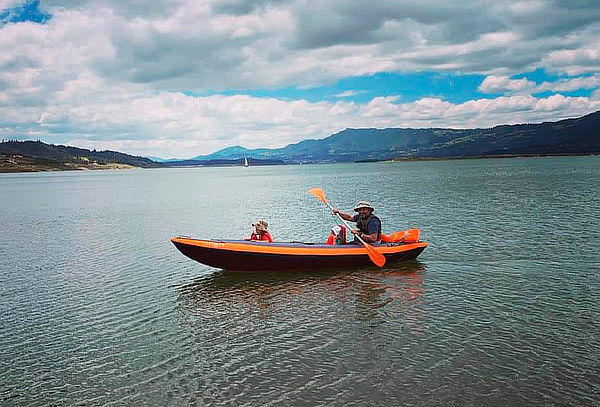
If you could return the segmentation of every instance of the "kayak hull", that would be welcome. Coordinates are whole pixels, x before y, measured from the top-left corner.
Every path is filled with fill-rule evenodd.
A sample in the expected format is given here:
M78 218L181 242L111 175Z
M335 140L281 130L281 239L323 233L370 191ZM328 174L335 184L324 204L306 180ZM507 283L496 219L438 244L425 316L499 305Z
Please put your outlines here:
M361 245L330 246L322 244L305 243L301 242L279 243L272 243L231 240L207 240L193 239L186 237L175 237L170 240L182 254L194 260L212 267L228 270L253 271L274 270L303 270L337 268L351 268L369 266L373 265L365 248ZM427 242L404 243L372 245L374 248L386 257L386 265L406 260L415 259L427 246Z

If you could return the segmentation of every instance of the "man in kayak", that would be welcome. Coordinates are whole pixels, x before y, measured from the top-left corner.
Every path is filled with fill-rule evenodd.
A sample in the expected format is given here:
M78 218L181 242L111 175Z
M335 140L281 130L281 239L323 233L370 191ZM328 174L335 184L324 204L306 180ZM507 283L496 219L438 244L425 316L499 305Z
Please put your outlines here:
M381 222L379 218L373 214L374 210L370 203L364 201L360 201L353 210L358 213L353 215L344 213L335 208L333 210L334 215L339 214L344 220L356 222L357 224L357 228L351 230L352 233L361 237L366 243L379 243L381 238ZM360 242L355 237L355 243Z
M273 240L268 230L268 223L264 220L259 220L252 224L254 230L251 235L250 239L246 240L257 241L267 241L272 244Z

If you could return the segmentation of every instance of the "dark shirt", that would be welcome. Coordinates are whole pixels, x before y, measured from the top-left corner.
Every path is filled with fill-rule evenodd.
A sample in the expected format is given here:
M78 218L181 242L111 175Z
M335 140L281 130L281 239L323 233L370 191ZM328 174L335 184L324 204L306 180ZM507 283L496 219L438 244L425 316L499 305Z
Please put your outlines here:
M376 216L372 216L367 225L366 230L361 230L364 234L368 234L370 235L376 233L379 238L381 231L381 222ZM357 222L359 220L360 214L356 214L352 219L353 222ZM356 237L355 240L357 240Z

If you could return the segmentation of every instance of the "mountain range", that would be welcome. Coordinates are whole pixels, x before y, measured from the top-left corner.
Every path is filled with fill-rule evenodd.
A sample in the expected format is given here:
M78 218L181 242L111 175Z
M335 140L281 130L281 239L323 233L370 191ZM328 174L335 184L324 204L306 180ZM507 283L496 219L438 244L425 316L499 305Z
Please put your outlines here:
M320 140L306 140L277 149L246 149L240 146L229 147L208 155L195 156L192 160L239 159L244 157L278 159L290 163L335 162L347 162L412 158L447 158L489 156L563 154L588 154L600 152L600 111L579 118L535 124L503 125L485 129L454 129L434 128L422 129L400 128L376 129L347 129Z
M134 167L148 168L219 165L242 165L247 158L251 166L285 164L370 161L404 159L488 157L498 156L600 154L600 110L582 117L538 124L503 125L485 129L451 129L435 128L421 129L399 128L377 129L347 129L320 140L310 139L276 149L249 149L239 146L229 147L207 155L201 155L185 160L165 160L134 156L114 151L99 151L67 146L47 144L40 141L0 141L0 172L34 171L72 169L92 169Z
M244 158L234 159L212 159L200 161L196 160L170 160L163 162L156 162L148 158L130 155L110 150L102 151L91 150L68 146L47 144L40 141L22 141L10 140L0 142L0 172L23 172L88 169L153 168L196 166L214 166L235 165L240 166L244 165ZM282 161L274 159L263 159L249 158L248 161L252 166L286 164Z

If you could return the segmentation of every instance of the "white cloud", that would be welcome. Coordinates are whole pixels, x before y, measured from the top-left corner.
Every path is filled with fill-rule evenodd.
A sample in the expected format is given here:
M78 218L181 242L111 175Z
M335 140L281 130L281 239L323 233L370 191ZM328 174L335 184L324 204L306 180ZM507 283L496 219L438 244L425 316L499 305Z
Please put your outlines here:
M600 65L600 23L597 18L600 6L597 2L570 3L545 1L497 2L464 1L457 3L428 0L412 3L383 0L379 2L295 0L165 0L147 1L47 0L39 5L53 17L45 24L23 22L0 26L0 136L29 136L50 141L124 150L131 153L165 156L192 156L236 143L251 147L277 147L309 137L322 137L346 127L420 127L443 126L467 127L558 119L587 113L598 109L598 73ZM289 86L306 87L346 77L394 71L433 71L487 74L480 91L506 93L505 97L454 104L435 98L425 98L413 103L400 103L394 98L376 98L363 106L349 101L313 103L241 96L211 96L215 91L237 89L264 89ZM537 86L527 79L509 79L512 75L536 68L544 68L563 75L586 75ZM527 94L541 90L566 91L585 88L594 92L592 98L568 98L558 95L539 100ZM16 5L14 1L0 0L0 9ZM180 90L209 96L191 98ZM339 93L338 98L351 97L351 93Z
M545 91L545 90L557 92L566 92L578 90L584 90L600 88L600 74L596 74L589 76L565 79L561 79L554 82L545 82L536 87L536 91Z
M600 88L600 74L593 74L593 75L571 78L562 78L552 82L544 82L538 85L533 81L525 79L511 79L505 76L499 76L493 75L486 77L478 88L481 92L486 93L535 94L547 91L556 92L569 92L579 90L590 90Z
M505 76L497 76L493 75L485 78L479 87L479 90L484 93L493 93L516 92L520 92L533 89L536 85L536 82L525 79L510 79Z
M364 105L348 101L311 103L301 100L292 101L236 95L232 96L217 95L202 97L193 97L178 93L142 93L135 89L122 88L115 92L97 92L103 83L90 76L83 80L88 87L90 98L85 104L81 102L86 99L79 86L77 93L65 93L61 99L52 105L31 107L25 110L12 107L0 107L0 128L16 130L48 142L76 145L89 148L118 150L134 154L170 157L189 157L210 152L232 145L240 144L248 148L279 147L308 138L322 138L348 127L489 127L497 124L535 122L578 116L600 109L600 100L566 97L558 95L541 99L530 96L513 96L476 100L455 104L435 98L424 98L412 103L399 103L396 97L378 97ZM0 129L0 136L7 138L14 134ZM137 92L128 97L127 91Z
M40 49L57 63L82 64L110 79L150 84L160 90L216 90L315 84L340 78L386 71L413 70L436 70L507 75L539 67L575 74L597 71L600 66L599 49L600 22L596 19L600 7L589 1L587 7L548 2L492 2L464 1L459 4L430 0L412 4L388 0L372 3L357 0L329 1L292 0L288 1L218 1L166 0L149 3L138 1L127 2L106 0L102 1L43 2L42 6L54 15L45 31L46 38L36 38L28 45ZM18 46L24 42L17 41L9 45ZM4 40L11 38L3 31Z
M335 97L340 98L347 98L362 94L366 93L366 91L362 90L347 90L335 95Z
M16 7L17 6L23 2L20 0L0 0L0 11L7 9Z
M596 72L600 70L600 41L595 40L572 49L562 49L554 50L543 56L540 65L545 66L551 69L566 73L570 75L577 75L592 72ZM595 30L595 36L600 36L600 30Z
M521 2L517 2L509 5L509 8L516 14L527 14L542 10L544 6L544 2L540 1L525 1Z

